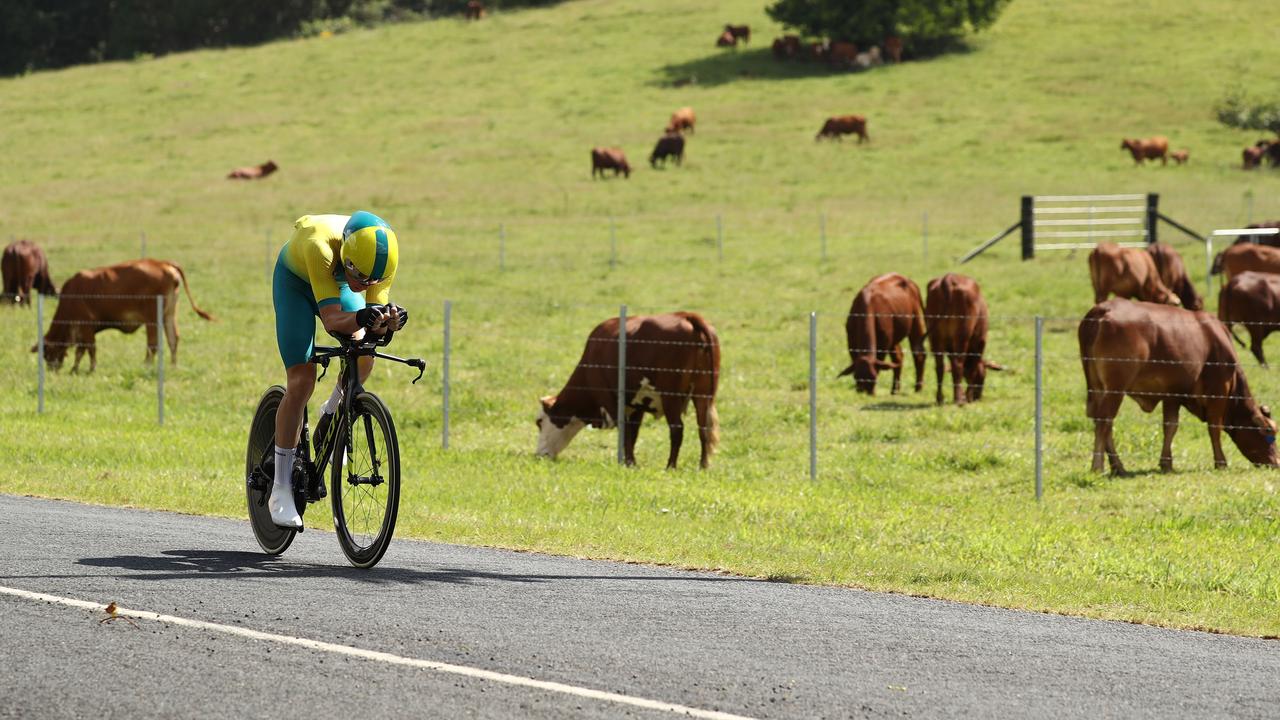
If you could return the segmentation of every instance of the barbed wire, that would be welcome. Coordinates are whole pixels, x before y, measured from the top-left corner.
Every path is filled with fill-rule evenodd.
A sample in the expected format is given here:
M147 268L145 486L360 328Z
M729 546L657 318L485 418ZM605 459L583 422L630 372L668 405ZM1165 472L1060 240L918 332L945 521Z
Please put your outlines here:
M1253 395L1229 395L1207 394L1165 392L1149 391L1113 390L1086 388L1087 394L1098 395L1118 395L1134 397L1147 397L1181 399L1221 399L1244 400L1257 400Z

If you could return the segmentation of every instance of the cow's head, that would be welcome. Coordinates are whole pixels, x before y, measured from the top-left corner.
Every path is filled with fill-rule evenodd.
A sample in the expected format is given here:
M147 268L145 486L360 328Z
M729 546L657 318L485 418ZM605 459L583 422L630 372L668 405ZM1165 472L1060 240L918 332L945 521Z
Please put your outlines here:
M1119 149L1132 151L1137 149L1139 141L1135 140L1127 139L1123 139Z
M278 169L278 165L270 160L260 166L262 176L268 175L274 172Z
M536 455L542 457L556 458L587 423L579 418L560 414L555 411L557 396L549 396L541 399L539 412L535 421L539 431Z
M1001 371L1005 369L1002 365L982 359L969 365L966 369L966 401L971 402L980 400L985 386L985 378L988 370Z
M1235 396L1229 403L1223 422L1227 433L1242 454L1255 465L1276 467L1280 465L1276 447L1277 425L1268 406L1259 404L1254 400L1242 371L1237 368L1232 386L1227 394Z
M856 390L869 395L874 395L875 386L879 371L891 369L898 367L894 363L877 359L871 356L860 356L854 360L847 373L851 373L854 377Z
M44 358L46 366L50 369L54 371L60 370L67 354L68 343L51 340L49 335L46 335L44 345ZM39 344L32 346L30 352L34 353L38 352Z

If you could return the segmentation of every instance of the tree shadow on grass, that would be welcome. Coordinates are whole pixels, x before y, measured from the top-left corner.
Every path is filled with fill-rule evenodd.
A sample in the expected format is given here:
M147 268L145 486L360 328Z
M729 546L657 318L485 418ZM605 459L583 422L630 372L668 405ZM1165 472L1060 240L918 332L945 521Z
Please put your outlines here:
M808 61L777 61L768 47L745 50L727 50L692 61L665 65L659 71L659 77L652 84L664 87L677 87L687 84L703 86L717 86L741 80L785 80L846 74L852 71L837 70L824 63Z

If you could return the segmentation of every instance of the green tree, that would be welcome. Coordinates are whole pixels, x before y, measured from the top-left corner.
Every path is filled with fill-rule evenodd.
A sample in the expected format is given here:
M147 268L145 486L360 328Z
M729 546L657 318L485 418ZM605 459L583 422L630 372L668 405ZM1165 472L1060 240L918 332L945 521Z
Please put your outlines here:
M921 53L935 52L953 43L967 33L979 31L992 25L1010 0L778 0L767 9L772 18L807 35L850 41L862 47L880 43L888 35L900 36L910 49Z

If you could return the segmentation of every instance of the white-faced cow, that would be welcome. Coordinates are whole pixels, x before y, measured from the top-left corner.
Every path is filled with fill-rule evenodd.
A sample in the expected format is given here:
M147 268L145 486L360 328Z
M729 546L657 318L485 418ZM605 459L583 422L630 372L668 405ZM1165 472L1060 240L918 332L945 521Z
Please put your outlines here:
M847 345L852 363L838 376L854 375L856 390L873 396L879 371L885 369L893 370L892 394L898 394L904 359L900 344L904 338L909 342L916 369L915 392L922 391L925 363L923 302L918 286L912 281L899 273L888 273L874 278L855 296L846 321Z
M147 332L147 349L145 361L151 361L158 349L157 296L164 296L163 321L171 359L175 362L179 336L176 324L176 302L179 285L184 286L192 308L202 319L213 320L212 316L195 305L181 267L172 262L150 259L141 259L112 266L80 271L64 283L59 304L44 340L44 358L54 371L61 367L69 348L75 347L76 355L72 372L76 372L85 352L90 356L90 373L96 368L95 335L103 330L116 329L128 334L145 325Z
M1216 468L1228 464L1221 445L1220 434L1224 429L1243 455L1255 465L1277 466L1276 427L1267 408L1255 402L1224 324L1206 313L1161 304L1115 299L1094 305L1078 327L1079 346L1087 387L1086 412L1096 428L1092 470L1102 473L1106 456L1113 474L1125 473L1113 440L1113 422L1126 394L1147 414L1163 403L1164 440L1159 468L1172 471L1172 441L1178 427L1179 408L1184 407L1207 424Z
M934 357L937 381L936 403L944 403L943 378L945 373L944 356L949 362L953 385L953 399L957 405L982 399L987 370L1003 370L1003 367L984 358L988 328L988 309L977 282L969 277L954 273L948 273L929 282L924 313L929 345ZM962 380L967 387L961 392Z
M691 400L695 409L701 446L701 467L706 468L719 440L719 424L714 402L720 367L720 349L715 329L697 313L681 312L628 318L626 326L625 430L624 443L626 464L635 464L634 447L644 415L664 416L670 429L670 451L667 468L675 468L683 437L683 415ZM618 318L614 318L598 324L590 334L579 363L558 395L543 398L536 421L539 431L537 455L555 458L584 427L616 428L618 377Z

